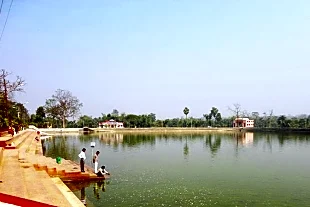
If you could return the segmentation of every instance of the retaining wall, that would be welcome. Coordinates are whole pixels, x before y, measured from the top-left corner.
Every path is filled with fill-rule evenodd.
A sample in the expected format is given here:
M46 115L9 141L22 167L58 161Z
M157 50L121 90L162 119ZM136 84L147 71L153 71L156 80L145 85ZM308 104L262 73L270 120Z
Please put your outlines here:
M0 167L2 165L3 155L4 148L0 147Z

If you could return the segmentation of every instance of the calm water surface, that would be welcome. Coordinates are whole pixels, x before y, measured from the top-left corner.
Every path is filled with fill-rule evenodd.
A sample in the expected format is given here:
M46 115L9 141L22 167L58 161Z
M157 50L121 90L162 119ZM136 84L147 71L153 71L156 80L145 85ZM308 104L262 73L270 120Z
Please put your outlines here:
M87 206L310 206L310 135L300 135L248 133L234 134L166 135L101 134L74 136L58 136L43 142L45 156L55 157L60 156L66 159L78 161L78 154L83 147L87 148L86 156L87 156L86 164L91 165L91 159L92 149L89 142L97 142L93 151L100 151L100 166L104 164L112 175L110 179L104 182L92 183L77 183L68 185L79 198L86 196Z

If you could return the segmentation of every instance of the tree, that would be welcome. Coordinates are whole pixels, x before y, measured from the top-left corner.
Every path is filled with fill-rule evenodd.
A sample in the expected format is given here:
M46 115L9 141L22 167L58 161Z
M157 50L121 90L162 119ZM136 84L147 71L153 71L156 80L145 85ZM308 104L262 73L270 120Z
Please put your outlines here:
M221 113L217 113L215 117L215 120L216 124L221 126L221 124L222 118Z
M67 127L66 126L66 119L72 117L77 116L78 112L79 113L80 109L83 105L79 100L77 97L73 96L71 92L66 90L58 89L52 97L51 99L46 100L45 108L47 114L54 118L60 118L62 121L63 128Z
M214 125L211 123L215 123L217 127L218 126L221 126L222 116L221 118L221 113L219 113L219 111L216 107L212 107L209 114L203 114L203 115L205 118L209 126L210 125Z
M234 113L234 115L237 117L235 118L239 118L242 112L241 109L241 105L237 103L235 104L233 104L233 108L228 107L228 111L229 110Z
M219 110L215 107L212 107L210 113L211 117L216 117L217 114Z
M9 80L9 76L13 73L8 72L4 69L0 69L0 89L1 109L1 116L3 121L2 121L1 125L3 126L7 126L11 124L11 121L9 115L9 111L11 110L12 102L13 97L15 92L24 92L23 86L25 85L25 81L20 77L18 76L17 75L16 80L12 81Z
M216 107L212 107L210 111L209 118L210 116L210 121L211 121L213 117L215 119L218 113L218 109Z
M277 121L278 125L282 128L289 127L289 123L287 119L284 115L280 115L282 116L278 117Z
M210 123L210 121L211 119L209 114L203 114L203 116L206 120L208 126L212 125Z
M94 122L96 121L90 116L85 115L81 116L77 122L77 126L81 128L85 126L93 128L94 127L98 127L98 124Z
M156 121L156 115L153 113L151 113L146 116L148 116L148 120L151 128L155 123Z
M41 106L37 108L35 116L33 121L37 124L38 127L42 127L44 125L45 117L46 117L45 114L45 110L43 106Z
M126 121L124 123L125 127L135 127L133 128L137 127L139 118L140 117L134 114L130 114L126 115L126 119L125 117Z
M183 111L184 115L185 114L187 120L187 115L189 114L189 110L186 106Z
M37 108L36 112L36 116L38 117L43 121L45 117L45 110L43 106L41 106Z

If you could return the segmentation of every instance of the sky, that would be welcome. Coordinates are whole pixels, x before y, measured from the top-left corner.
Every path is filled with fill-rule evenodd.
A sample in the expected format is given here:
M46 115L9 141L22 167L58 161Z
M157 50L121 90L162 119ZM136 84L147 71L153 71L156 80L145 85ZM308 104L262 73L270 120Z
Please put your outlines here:
M210 111L211 107L217 107L224 116L232 115L228 108L238 102L244 111L264 113L273 110L276 115L284 114L289 115L310 114L310 92L309 88L310 68L310 0L304 0L166 0L94 0L90 1L74 0L59 1L45 0L14 0L0 46L0 67L26 79L25 93L15 95L16 101L27 102L26 106L32 113L59 89L69 90L84 104L81 113L97 117L102 113L109 114L114 108L120 112L140 114L155 113L158 118L184 117L183 110L186 105L190 110L189 116L200 117ZM2 30L11 0L5 0L0 17L0 28Z

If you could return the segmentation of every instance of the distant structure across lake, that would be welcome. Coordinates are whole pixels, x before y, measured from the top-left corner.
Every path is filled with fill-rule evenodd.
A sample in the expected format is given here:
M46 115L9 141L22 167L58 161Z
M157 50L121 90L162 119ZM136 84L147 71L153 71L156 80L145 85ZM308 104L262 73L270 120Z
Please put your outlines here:
M254 120L250 120L249 118L236 118L233 122L233 127L238 127L247 128L254 127Z
M99 122L99 128L124 128L123 122L118 122L112 119L111 120L103 122Z

